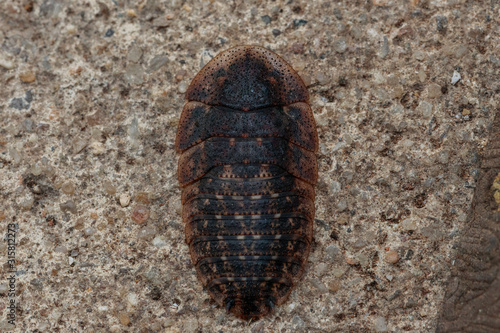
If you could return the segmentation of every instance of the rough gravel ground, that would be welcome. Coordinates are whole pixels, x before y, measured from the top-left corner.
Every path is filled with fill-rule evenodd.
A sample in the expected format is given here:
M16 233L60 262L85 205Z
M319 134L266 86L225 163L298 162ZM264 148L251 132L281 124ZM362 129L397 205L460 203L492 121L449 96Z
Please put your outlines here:
M268 1L4 0L0 2L0 216L3 239L0 246L0 331L7 331L8 295L7 232L9 223L16 224L16 303L18 307L15 332L35 332L434 332L454 257L453 246L466 222L478 173L479 159L499 102L500 80L499 2L458 0ZM308 83L320 137L320 180L317 188L315 241L304 280L274 315L252 324L238 321L216 306L197 280L184 239L176 172L177 159L173 143L186 88L198 70L220 51L239 44L262 45L282 55Z

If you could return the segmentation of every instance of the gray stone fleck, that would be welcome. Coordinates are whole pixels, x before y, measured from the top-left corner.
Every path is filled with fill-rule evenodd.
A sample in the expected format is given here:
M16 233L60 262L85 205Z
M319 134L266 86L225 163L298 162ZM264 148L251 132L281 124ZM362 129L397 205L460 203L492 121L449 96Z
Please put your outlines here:
M398 297L402 294L401 290L397 290L387 298L388 301L392 301Z
M333 12L333 13L337 20L341 20L343 19L342 12L337 8L335 8Z
M437 31L441 33L442 33L446 32L448 21L447 17L443 16L438 16L436 17Z
M139 230L137 237L140 239L148 240L153 239L157 232L157 230L154 226L150 225L148 225Z
M271 23L272 19L269 15L263 15L265 16L261 16L261 20L267 25Z
M9 107L20 110L27 109L29 109L30 105L24 98L13 98L10 103Z
M345 38L343 37L342 37L335 41L333 46L335 51L338 53L344 53L347 49L347 42Z
M149 65L146 71L149 75L150 74L158 70L166 64L168 63L168 59L167 56L163 55L156 55L149 63Z
M328 292L328 288L325 285L320 279L316 278L312 277L314 278L311 278L311 284L321 293L326 293Z
M143 83L144 70L143 69L141 65L139 64L132 63L127 66L125 74L125 80L130 84L135 84L139 85Z
M448 150L442 150L438 155L438 161L442 164L448 164L450 155L450 151Z
M420 102L416 109L416 111L420 114L422 118L427 119L431 117L433 113L433 106L432 104L424 100Z
M340 192L341 190L341 184L339 182L335 181L333 181L330 185L330 190L331 194L335 194Z
M295 315L292 319L292 324L295 329L304 329L306 325L304 321L297 315Z
M384 36L382 45L380 55L381 58L384 59L388 56L389 52L390 52L389 43L387 36Z
M23 120L23 125L24 129L28 132L32 132L33 131L33 127L34 125L32 119L28 118L27 118Z
M43 279L41 278L36 278L32 280L31 279L30 284L33 286L37 289L39 290L43 289L43 281L42 283Z
M105 37L110 37L114 35L114 30L110 28L110 29L107 30L105 34Z
M296 28L306 25L308 21L303 19L294 19L293 22L293 26Z
M72 212L70 213L75 214L77 213L77 209L76 204L71 200L69 200L65 202L60 204L60 207L61 211L66 212Z
M380 317L375 318L374 323L374 328L376 332L387 332L388 329L386 320L384 317L378 316Z
M142 56L143 52L141 48L135 44L130 48L130 49L127 55L127 60L134 62L138 62Z
M339 212L343 212L343 211L347 210L348 205L346 200L340 200L337 204L337 210L338 208Z
M341 254L340 248L338 246L331 244L326 247L325 252L327 259L329 259L332 261L336 260Z

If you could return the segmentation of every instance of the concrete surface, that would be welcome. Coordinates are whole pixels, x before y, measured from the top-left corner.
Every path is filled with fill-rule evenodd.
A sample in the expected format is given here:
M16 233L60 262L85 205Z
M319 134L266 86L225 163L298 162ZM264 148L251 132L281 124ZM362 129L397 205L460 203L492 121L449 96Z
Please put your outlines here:
M459 0L265 1L37 0L2 0L0 4L0 216L3 239L0 248L0 331L25 332L435 332L454 258L454 246L468 222L467 216L479 172L479 163L498 104L500 59L499 24L500 2ZM236 320L214 304L197 280L184 239L176 174L177 159L173 144L186 86L203 65L220 51L239 44L262 45L280 54L297 70L309 86L320 137L320 180L317 188L315 242L304 280L274 315L252 324ZM12 328L7 321L9 301L8 225L14 222L17 244L15 253L16 327Z

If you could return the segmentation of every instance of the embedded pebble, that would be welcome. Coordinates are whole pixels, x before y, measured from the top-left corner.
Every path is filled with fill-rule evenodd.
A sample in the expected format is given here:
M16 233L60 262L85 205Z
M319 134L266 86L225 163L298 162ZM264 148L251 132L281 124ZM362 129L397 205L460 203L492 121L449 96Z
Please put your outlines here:
M330 81L327 75L323 72L319 72L316 74L316 78L319 84L324 85L328 83Z
M113 195L115 194L117 189L116 188L112 182L108 180L105 180L103 184L105 190L107 194Z
M30 210L32 207L34 203L34 197L30 196L20 202L20 205L22 209L26 210Z
M453 85L454 85L460 81L461 80L461 76L459 72L455 71L454 71L452 76L451 83Z
M33 175L38 176L42 173L42 169L40 165L38 164L40 163L36 163L31 167L31 171Z
M95 141L96 142L91 143L90 148L92 149L92 153L95 155L99 155L103 154L106 150L103 144L103 143Z
M433 105L430 103L424 100L420 102L416 109L416 110L422 117L426 119L431 117L433 113Z
M137 237L140 239L149 240L153 239L153 237L157 234L157 230L154 226L150 225L149 225L139 230ZM138 223L140 222L135 221Z
M408 219L404 219L401 223L402 229L409 231L412 230L416 230L417 227L416 222L413 218L406 218Z
M162 55L156 55L149 63L149 65L146 71L149 75L150 74L158 70L162 67L168 63L168 59L166 56Z
M447 17L443 16L436 16L436 25L438 32L444 33L446 31L448 23L448 21Z
M97 307L98 311L103 312L108 311L109 309L109 307L104 305L100 305Z
M183 80L187 75L188 74L186 70L182 69L180 70L175 74L175 78L177 82L179 82Z
M146 192L138 192L135 197L134 200L139 203L145 204L146 205L150 203L149 196L150 195Z
M328 291L328 289L322 281L317 278L311 278L311 284L321 293L327 293Z
M392 250L385 252L385 261L391 264L395 264L399 261L399 257L397 252L393 250Z
M138 302L138 295L135 293L129 293L127 297L127 300L130 305L134 307L137 306Z
M414 52L413 55L417 60L422 61L425 59L425 53L422 51L418 50Z
M182 205L180 200L178 199L174 199L170 204L169 206L180 216L182 215Z
M73 182L69 181L66 182L61 185L61 190L66 194L71 195L75 193L75 190L76 188Z
M330 185L329 189L330 189L331 194L336 194L340 192L341 190L341 184L337 181L333 181Z
M341 254L341 251L339 247L335 245L331 244L326 247L325 252L328 259L332 260L332 261L337 259Z
M95 234L96 232L97 231L93 228L85 228L84 231L85 236L91 236Z
M328 285L329 290L333 292L337 292L341 287L341 283L337 280L332 280Z
M32 83L36 80L36 76L35 75L32 71L27 71L20 74L19 75L20 80L25 83Z
M23 125L24 129L28 132L32 132L33 130L33 120L29 118L28 118L23 121Z
M293 22L293 26L296 28L303 26L305 26L306 25L308 21L303 19L294 19Z
M144 70L143 69L141 65L139 64L132 63L127 66L126 71L124 76L126 81L130 84L134 84L139 85L143 83Z
M163 247L167 245L167 241L166 237L159 235L154 238L152 242L153 246L159 248Z
M68 250L65 245L61 245L57 246L54 250L54 252L59 253L67 253L68 251Z
M380 57L383 59L385 59L389 53L390 49L389 48L389 44L387 36L384 36L383 39L382 45L380 53Z
M127 12L127 16L131 18L133 18L137 17L137 15L136 11L132 9L128 9Z
M65 202L60 204L60 207L61 211L66 212L70 212L74 214L78 213L77 212L77 209L76 204L71 200L69 200Z
M142 49L135 44L130 48L130 49L127 55L127 60L134 62L138 62L142 56L143 52Z
M271 23L272 19L269 15L263 15L265 16L261 16L261 20L267 25Z
M316 267L316 274L319 276L323 276L326 272L328 268L328 267L324 262L320 262Z
M16 327L17 326L10 323L6 320L2 320L1 322L0 320L0 330L6 332L13 331Z
M304 321L297 315L295 315L292 319L292 324L294 328L298 330L303 329L304 329L306 325Z
M183 328L183 332L192 333L197 332L198 330L199 324L197 319L195 318L188 318L184 323Z
M427 88L428 97L431 98L437 98L441 96L442 95L441 86L435 83L431 83Z
M73 142L73 153L76 154L80 153L87 145L87 141L79 138L76 138Z
M337 208L339 212L343 212L344 211L348 208L348 204L346 200L340 200L337 204Z
M461 58L467 53L468 49L466 45L462 44L460 44L455 48L455 52L454 53L455 57L459 59Z
M438 161L442 164L447 165L449 161L450 155L450 151L448 150L442 150L438 155Z
M141 205L137 205L134 209L131 214L131 218L138 224L142 224L148 220L150 212L149 210L150 209L145 206Z
M374 328L376 332L387 332L388 329L386 319L383 317L376 317L374 321Z
M14 148L10 148L9 150L9 154L12 159L12 160L14 164L18 164L20 163L22 159L22 155Z
M123 313L123 312L119 314L118 317L119 320L122 325L127 326L131 323L130 318L127 313Z
M347 42L345 38L341 37L341 38L336 41L335 41L333 46L335 51L338 53L344 53L347 49Z
M179 93L183 93L182 94L186 92L188 87L188 84L184 81L179 84L178 89Z
M139 143L139 134L140 136L139 129L138 121L137 117L134 117L131 122L128 128L128 134L130 143L132 147L137 147Z
M125 207L129 205L131 198L131 196L127 193L122 193L119 198L120 204L123 207Z
M14 62L10 61L6 59L0 55L0 67L2 67L8 70L15 68L15 66Z
M420 82L423 83L426 81L427 77L427 76L426 72L422 69L418 71L417 74Z

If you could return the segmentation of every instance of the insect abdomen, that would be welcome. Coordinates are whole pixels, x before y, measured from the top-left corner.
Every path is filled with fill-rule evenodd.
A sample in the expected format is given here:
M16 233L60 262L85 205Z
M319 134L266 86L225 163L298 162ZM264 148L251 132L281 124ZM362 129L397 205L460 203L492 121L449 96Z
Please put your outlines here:
M314 215L314 185L317 179L317 163L315 154L318 143L312 111L307 103L307 90L298 76L282 59L264 48L245 46L231 49L215 57L195 78L188 89L187 96L188 100L181 116L176 143L177 150L182 153L179 162L178 177L182 188L183 218L192 259L201 281L217 302L242 319L259 318L273 310L274 305L283 303L302 273L310 248Z

